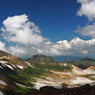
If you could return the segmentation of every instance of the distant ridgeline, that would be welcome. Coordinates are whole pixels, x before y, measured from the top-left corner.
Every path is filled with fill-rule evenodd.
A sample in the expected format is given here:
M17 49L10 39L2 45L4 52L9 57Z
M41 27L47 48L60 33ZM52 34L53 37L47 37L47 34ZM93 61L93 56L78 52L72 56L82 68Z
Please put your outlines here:
M95 66L95 59L89 57L85 57L87 58L84 58L78 61L69 60L65 61L65 63L72 64L73 64L83 69L85 69L91 66Z
M83 59L83 57L71 56L52 56L54 59L60 62L63 62L68 60L79 61L79 60Z
M79 60L82 61L88 61L95 62L95 59L94 59L90 57L86 57L86 58Z

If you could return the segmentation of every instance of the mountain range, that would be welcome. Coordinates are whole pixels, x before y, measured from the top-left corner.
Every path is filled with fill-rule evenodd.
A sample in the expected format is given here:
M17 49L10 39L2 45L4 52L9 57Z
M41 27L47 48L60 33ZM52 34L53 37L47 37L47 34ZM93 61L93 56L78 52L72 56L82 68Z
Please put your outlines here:
M83 57L73 56L52 56L54 59L60 62L63 62L69 60L78 61L82 59L83 59Z
M37 93L37 94L35 94L35 95L38 95L38 93L40 93L39 95L42 95L42 93L41 90L38 89L41 89L42 87L44 87L44 86L51 86L52 89L54 87L54 89L51 90L59 89L60 88L61 90L60 91L64 91L64 90L62 90L65 85L65 87L71 88L71 87L74 87L74 88L80 86L81 87L81 85L90 84L90 85L94 85L94 82L95 82L95 65L94 65L95 64L94 61L92 61L90 60L90 61L87 61L83 59L81 60L76 62L76 61L70 61L69 59L67 62L66 61L62 63L62 62L59 62L54 59L52 57L49 56L43 55L42 54L35 55L30 58L28 60L23 60L21 58L19 58L0 50L0 95L34 95L33 92ZM59 94L54 94L54 95L59 95ZM68 95L68 94L64 94L64 95ZM71 94L71 95L75 95L75 94ZM58 93L58 90L56 90L57 92ZM30 94L27 94L27 93L30 93ZM43 95L46 95L46 94L43 94ZM63 95L63 94L60 94L60 95ZM67 92L69 91L69 89L68 90ZM88 58L86 58L87 60ZM86 68L83 68L86 67ZM53 95L53 94L50 94Z
M95 59L90 57L86 57L86 58L79 60L82 61L86 61L95 62Z

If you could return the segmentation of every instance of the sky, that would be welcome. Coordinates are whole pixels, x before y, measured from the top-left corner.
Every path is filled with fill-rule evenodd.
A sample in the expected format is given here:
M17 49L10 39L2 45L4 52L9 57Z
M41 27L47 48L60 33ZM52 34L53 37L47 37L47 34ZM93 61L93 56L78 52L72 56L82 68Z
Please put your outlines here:
M0 0L0 50L2 50L21 58L27 58L33 56L31 55L39 54L43 54L51 56L68 56L66 55L73 56L91 57L95 58L95 0Z

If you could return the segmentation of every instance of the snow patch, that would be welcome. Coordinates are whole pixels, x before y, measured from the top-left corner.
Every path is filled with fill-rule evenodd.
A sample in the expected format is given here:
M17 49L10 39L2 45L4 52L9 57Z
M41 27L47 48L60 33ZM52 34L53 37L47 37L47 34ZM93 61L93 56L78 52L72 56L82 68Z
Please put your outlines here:
M33 68L36 68L30 64L32 63L30 63L26 61L24 62L27 64L29 64L27 65Z
M24 87L25 87L27 86L14 82L18 85Z
M14 70L12 66L9 65L5 65L8 67L13 70Z
M11 64L13 67L17 68L15 65Z
M73 73L78 74L80 74L84 72L80 70L77 70L73 69L73 71L72 69Z
M0 95L5 95L1 92L0 90Z
M72 69L73 73L81 75L91 74L95 74L95 71L91 70L86 70L88 69L84 70L77 70L73 69L73 71Z
M39 89L40 87L47 86L55 86L53 87L58 86L63 82L58 81L60 82L57 81L56 83L56 80L55 80L51 78L47 77L45 81L45 79L37 79L37 82L33 83L35 84L35 87L33 88Z
M14 70L13 67L5 63L9 63L6 61L0 61L1 64L5 67L7 67L13 70ZM1 65L0 68L4 69L3 68Z
M0 66L1 69L4 69L2 68L4 67Z
M20 65L16 65L18 68L23 69L24 69L24 67Z
M77 77L77 78L70 81L71 83L69 84L86 84L94 82L93 81L89 79L81 77Z
M0 63L5 64L9 62L6 61L0 61Z
M0 85L6 86L7 85L4 81L0 80Z
M95 71L91 70L83 70L84 73L89 74L95 74Z
M28 88L30 88L26 86L18 83L14 82L16 84L23 87Z
M5 68L8 62L6 61L4 61L0 60L0 62ZM2 68L1 66L0 68Z

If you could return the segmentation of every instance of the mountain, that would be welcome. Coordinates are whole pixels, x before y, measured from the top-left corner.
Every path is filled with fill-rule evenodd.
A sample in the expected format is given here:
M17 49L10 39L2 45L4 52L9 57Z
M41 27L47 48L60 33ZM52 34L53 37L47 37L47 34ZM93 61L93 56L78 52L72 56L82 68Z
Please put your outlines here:
M82 61L88 61L95 62L95 59L94 59L90 57L86 57L86 58L79 60Z
M32 58L33 62L28 62L28 60L23 60L20 58L14 56L10 54L3 51L0 51L0 95L15 95L15 94L17 95L22 94L27 92L31 92L34 88L36 89L38 88L36 87L41 87L41 83L39 86L36 85L38 85L38 80L42 80L42 82L44 78L44 80L44 81L48 79L45 79L47 77L49 77L53 75L51 71L52 70L60 71L63 70L69 70L70 68L69 66L65 66L60 64L61 65L56 64L59 63L52 58L44 55L36 55ZM40 63L38 62L53 63L55 64L36 64L36 63ZM46 85L48 84L43 84ZM35 61L34 60L33 59L35 59ZM33 63L35 62L35 64ZM50 83L52 83L51 81Z
M54 59L60 62L63 62L69 60L78 61L84 58L82 57L70 56L52 56Z
M54 91L57 93L54 95L58 95L59 91L66 93L67 93L66 95L68 95L68 93L65 91L72 91L72 90L64 88L65 86L68 87L75 87L80 86L84 84L90 83L95 84L93 83L95 80L95 66L89 66L88 68L84 69L81 68L76 65L72 64L71 62L75 63L74 62L70 60L69 63L62 63L58 62L51 57L44 55L41 54L32 56L31 58L27 60L23 60L20 58L14 56L5 52L1 51L0 52L0 95L43 95L49 94L48 95L52 92L50 91ZM83 61L79 61L82 62L83 64ZM42 92L47 91L44 93ZM46 88L44 87L45 85L46 87ZM59 87L60 89L60 90L58 89ZM49 85L50 87L47 86ZM62 95L64 94L59 94ZM51 95L53 95L52 93ZM47 90L44 90L45 89ZM50 90L51 89L53 90ZM35 93L37 94L34 94Z
M95 66L95 59L94 59L90 57L87 57L82 59L78 61L68 60L63 62L66 62L64 63L72 64L82 69L86 69L91 66Z
M41 63L39 62L52 63L58 63L58 61L54 60L52 57L41 54L37 54L39 55L35 55L28 59L28 61L34 62L38 62Z
M17 67L21 67L22 65L23 69L27 64L24 62L25 61L20 58L14 56L10 54L0 50L0 63L4 65L6 65L2 63L6 63L8 65L13 65Z
M33 85L31 84L30 83L27 75L24 75L24 71L23 70L29 67L30 66L31 66L30 64L20 58L14 56L10 54L0 50L0 95L15 95L13 94L21 92L22 88L24 93L25 91L26 90L30 90L26 88L26 89L21 87L19 86L20 84L23 85L30 85L28 84ZM4 94L1 94L2 93Z

